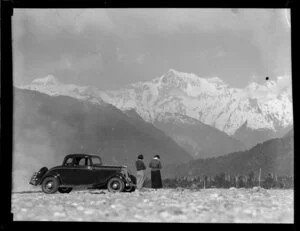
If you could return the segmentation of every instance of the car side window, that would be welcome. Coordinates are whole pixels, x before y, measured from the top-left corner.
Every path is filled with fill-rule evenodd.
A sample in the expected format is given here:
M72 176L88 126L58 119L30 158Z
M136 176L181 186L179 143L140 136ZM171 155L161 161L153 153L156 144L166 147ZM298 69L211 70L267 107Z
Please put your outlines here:
M86 162L85 158L81 158L78 164L81 168L82 167L86 166Z
M65 164L65 166L73 166L73 158L68 158Z
M98 157L92 157L92 164L95 165L102 165L102 162L100 158Z

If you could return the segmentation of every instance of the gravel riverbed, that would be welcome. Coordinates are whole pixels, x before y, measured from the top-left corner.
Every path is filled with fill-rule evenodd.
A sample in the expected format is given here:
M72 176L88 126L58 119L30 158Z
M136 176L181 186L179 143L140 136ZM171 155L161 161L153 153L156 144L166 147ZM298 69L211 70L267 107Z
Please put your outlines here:
M211 189L193 190L178 188L176 189L161 189L156 191L152 189L144 189L146 191L129 193L111 193L106 190L75 190L67 194L45 194L41 191L25 192L16 192L12 193L12 211L14 221L66 221L133 222L206 222L237 223L235 222L250 223L294 223L294 190L281 190L273 189L269 190L261 189Z

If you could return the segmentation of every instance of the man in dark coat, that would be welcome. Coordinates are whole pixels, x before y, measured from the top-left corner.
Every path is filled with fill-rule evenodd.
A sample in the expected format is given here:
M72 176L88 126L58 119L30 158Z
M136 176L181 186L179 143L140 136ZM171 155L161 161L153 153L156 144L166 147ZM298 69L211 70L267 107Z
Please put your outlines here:
M160 160L160 156L159 155L155 155L153 159L150 161L149 166L151 169L151 180L152 188L156 189L161 188L162 188L162 182L160 170L162 168Z
M142 154L138 155L136 162L137 178L137 188L135 189L140 190L141 190L144 184L145 178L145 171L146 167L143 161L143 159L144 159Z

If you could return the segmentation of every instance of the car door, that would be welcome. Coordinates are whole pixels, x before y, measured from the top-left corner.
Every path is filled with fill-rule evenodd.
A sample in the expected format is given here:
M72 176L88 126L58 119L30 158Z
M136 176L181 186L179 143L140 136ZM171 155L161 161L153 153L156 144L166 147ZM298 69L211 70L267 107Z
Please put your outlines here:
M98 184L105 183L107 178L107 169L106 167L102 165L102 161L101 158L97 157L93 157L89 160L91 160L92 167L93 169L93 173L92 177L93 181L94 184Z
M90 184L97 185L95 184L99 184L98 175L99 175L98 168L95 166L93 164L90 158L88 160L88 164L87 168L89 179ZM101 175L101 172L100 173Z
M90 167L88 163L88 157L83 157L78 161L78 165L76 169L75 168L75 173L76 179L74 179L75 183L78 185L89 185L93 184L94 180L94 175L93 168Z
M77 166L73 163L75 163L75 161L73 157L71 157L67 159L64 165L59 171L59 173L62 179L63 183L63 184L70 185L75 185L77 180L76 177L77 173L76 175Z

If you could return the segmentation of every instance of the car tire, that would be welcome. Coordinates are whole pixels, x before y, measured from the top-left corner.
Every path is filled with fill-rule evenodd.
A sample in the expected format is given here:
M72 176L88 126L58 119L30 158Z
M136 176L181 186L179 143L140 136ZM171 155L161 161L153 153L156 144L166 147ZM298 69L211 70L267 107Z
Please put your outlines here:
M47 194L52 194L57 192L59 188L59 182L57 178L55 177L47 177L43 180L42 185L42 191Z
M119 178L118 177L114 177L112 178L108 181L107 186L109 192L122 192L124 190L125 186L124 182Z
M72 190L72 188L60 187L59 189L58 187L58 192L63 193L70 193Z
M128 186L130 187L125 187L124 190L126 192L131 192L135 191L135 187L133 186Z

